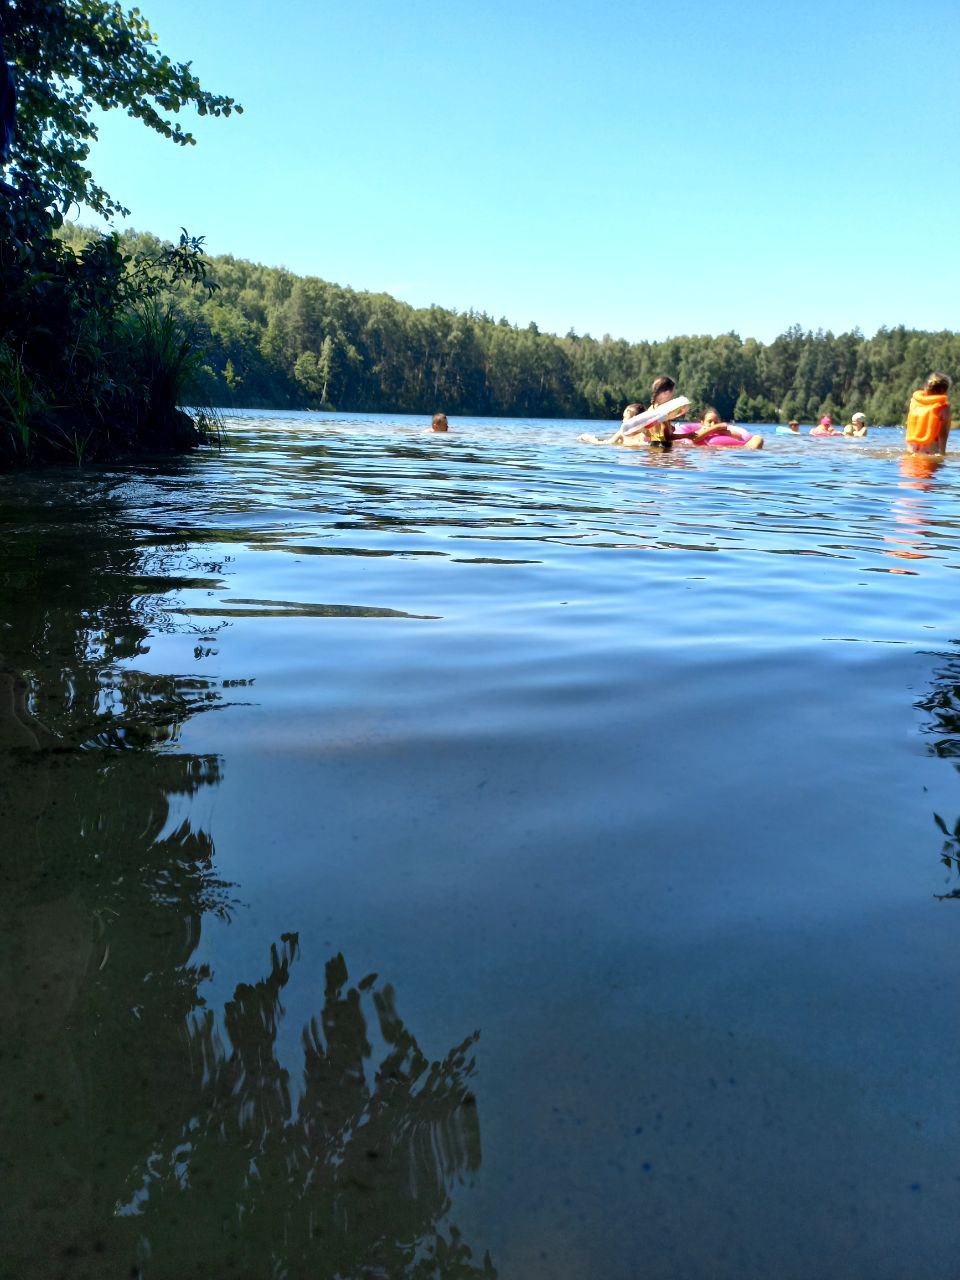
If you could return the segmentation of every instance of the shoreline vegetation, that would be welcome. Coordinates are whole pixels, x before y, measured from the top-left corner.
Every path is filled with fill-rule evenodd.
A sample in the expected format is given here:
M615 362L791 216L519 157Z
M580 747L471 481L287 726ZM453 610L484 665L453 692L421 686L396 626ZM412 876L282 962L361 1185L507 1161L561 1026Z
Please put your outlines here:
M86 163L98 134L96 111L121 110L178 146L192 145L195 140L173 117L187 106L206 116L226 116L243 109L230 97L205 91L187 63L176 63L160 51L151 26L136 7L126 12L116 0L0 0L0 469L185 450L216 433L216 415L186 412L182 405L202 403L193 393L200 354L168 299L179 290L212 291L201 241L183 231L178 245L156 245L154 253L127 253L117 232L91 237L77 249L59 235L70 208L86 208L110 221L130 212L97 182Z
M35 208L26 220L20 207L21 220L41 225L39 234L6 240L0 250L0 286L4 286L0 330L0 466L74 464L153 454L185 452L203 442L219 440L219 417L213 409L182 407L201 403L193 395L201 357L164 294L179 282L202 288L205 274L201 242L183 233L178 246L166 245L150 256L125 254L118 235L98 236L77 252L58 238L42 234L47 211Z
M204 258L206 289L197 289L184 279L163 290L161 301L176 318L197 355L192 385L193 402L225 407L431 414L441 407L446 413L527 418L618 419L623 406L666 369L696 406L715 406L723 420L750 423L839 419L861 410L871 425L903 424L910 396L931 369L960 366L960 333L884 328L868 339L858 330L840 335L793 326L768 344L732 333L715 336L693 335L652 342L541 332L534 323L521 327L483 313L438 307L415 308L384 293L363 292L226 255ZM120 249L134 259L152 259L173 249L150 234L127 230L119 238ZM75 251L86 252L99 233L67 225L58 233Z

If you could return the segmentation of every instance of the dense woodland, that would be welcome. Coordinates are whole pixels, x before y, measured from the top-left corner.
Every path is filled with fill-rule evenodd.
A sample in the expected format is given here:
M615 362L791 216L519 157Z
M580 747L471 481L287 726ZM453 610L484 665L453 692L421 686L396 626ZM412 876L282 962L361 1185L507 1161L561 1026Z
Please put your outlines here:
M541 333L534 323L522 328L488 315L440 308L416 309L385 294L365 293L227 256L208 259L208 278L219 287L212 291L182 288L172 299L203 359L197 398L211 405L409 412L593 418L617 417L626 402L643 399L655 375L668 372L699 408L712 403L724 418L750 422L842 416L861 409L872 423L902 423L911 391L935 368L953 374L960 366L960 334L884 329L868 340L858 331L838 335L793 327L768 344L734 334L676 337L659 343ZM155 257L161 243L151 236L128 232L121 238L125 253ZM78 248L91 233L73 227L66 234Z

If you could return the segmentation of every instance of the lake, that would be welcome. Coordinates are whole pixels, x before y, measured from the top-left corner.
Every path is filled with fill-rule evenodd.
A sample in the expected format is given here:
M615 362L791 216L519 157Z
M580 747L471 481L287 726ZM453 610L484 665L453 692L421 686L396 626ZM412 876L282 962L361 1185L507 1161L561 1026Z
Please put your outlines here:
M953 1277L958 1259L960 847L960 466L901 457L902 431L881 429L862 442L769 437L764 452L679 448L665 455L578 445L585 423L455 419L447 437L425 433L426 419L248 412L227 418L225 445L176 462L0 477L0 926L0 1277L288 1277L759 1279Z

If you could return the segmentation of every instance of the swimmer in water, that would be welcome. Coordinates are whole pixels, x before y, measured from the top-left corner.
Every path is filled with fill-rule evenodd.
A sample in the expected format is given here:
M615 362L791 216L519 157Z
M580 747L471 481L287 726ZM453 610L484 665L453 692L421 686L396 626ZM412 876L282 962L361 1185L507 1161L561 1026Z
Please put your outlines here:
M847 437L858 438L865 438L868 433L865 413L857 412L852 415L850 422L843 427L842 434Z
M747 429L735 424L724 423L716 409L710 406L703 414L699 428L689 437L690 442L695 445L706 445L713 436L722 434L732 436L742 441L742 448L763 449L765 440L762 435L749 432Z
M653 447L668 450L673 442L672 420L682 415L689 401L684 400L680 406L671 410L667 421L629 425L635 418L646 412L639 403L632 403L624 409L621 426L613 435L603 439L587 432L578 437L580 442L592 444L615 445L631 448ZM653 382L651 408L665 404L675 398L675 383L669 377L660 377Z
M945 454L952 421L948 394L951 380L942 373L932 373L927 379L922 390L914 392L910 403L906 427L906 451L910 454Z
M683 411L683 406L672 413L669 418L661 422L633 428L623 425L620 432L612 438L611 443L620 444L626 447L634 448L646 445L663 450L669 450L672 446L674 436L672 424L672 418L680 416ZM673 379L667 376L660 376L654 380L651 390L651 408L668 402L676 397L676 385Z

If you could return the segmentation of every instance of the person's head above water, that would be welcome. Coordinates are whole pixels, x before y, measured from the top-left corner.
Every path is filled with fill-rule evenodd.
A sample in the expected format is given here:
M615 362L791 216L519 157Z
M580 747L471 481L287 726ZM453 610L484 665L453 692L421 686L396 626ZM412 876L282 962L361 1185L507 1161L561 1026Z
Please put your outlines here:
M634 402L629 404L624 408L622 416L622 421L626 421L642 412L644 407L640 402Z
M432 416L431 430L435 432L446 432L448 429L448 422L446 414L437 412Z
M832 419L830 415L825 415L821 418L819 426L824 427L828 427L832 426Z
M924 391L930 394L944 394L948 392L950 388L950 378L945 374L934 372L927 379L924 385Z
M673 379L667 376L660 376L655 379L651 389L652 405L663 403L667 400L674 398L674 394L676 389L676 385Z
M705 426L712 425L722 425L722 420L717 409L709 405L705 410L701 418L701 424Z
M797 420L790 420L787 425L791 431L799 431L799 424Z
M857 412L851 415L851 423L860 423L862 424L866 422L866 415L862 412Z

